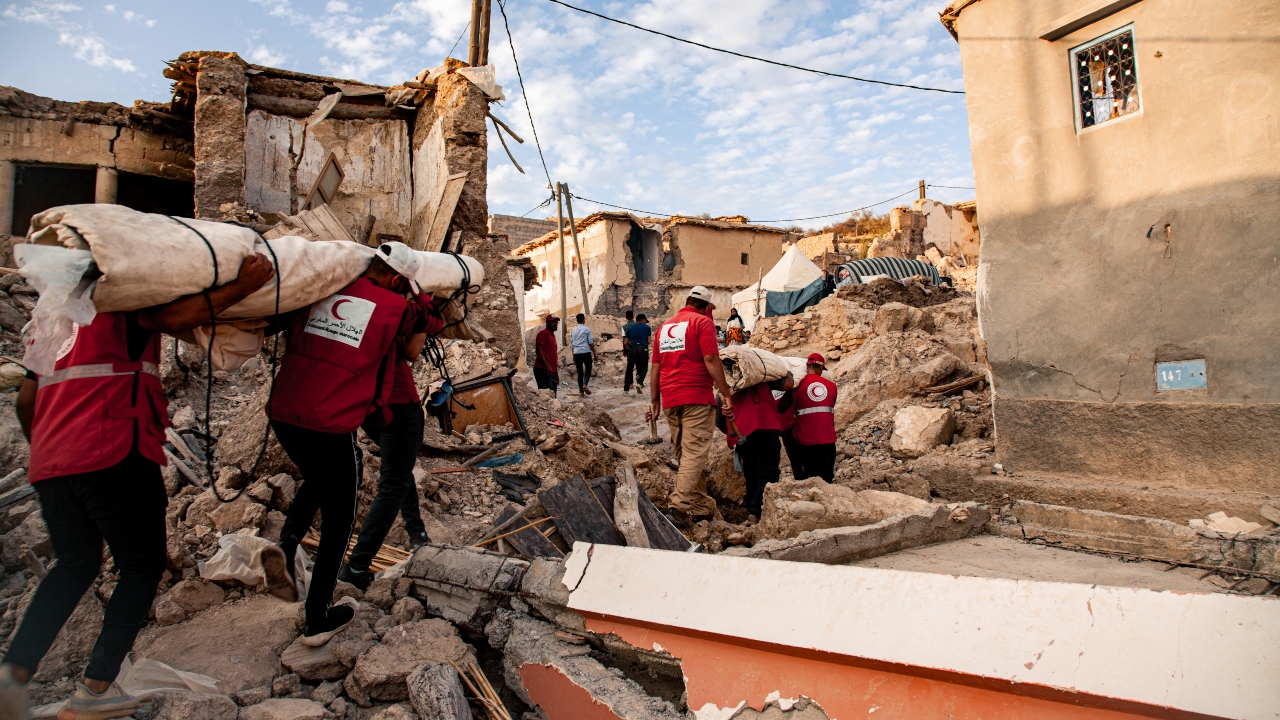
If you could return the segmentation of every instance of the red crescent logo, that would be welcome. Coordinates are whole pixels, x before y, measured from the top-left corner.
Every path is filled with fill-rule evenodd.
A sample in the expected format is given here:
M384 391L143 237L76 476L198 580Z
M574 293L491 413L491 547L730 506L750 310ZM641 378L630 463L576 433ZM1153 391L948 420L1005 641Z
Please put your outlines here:
M344 303L351 302L349 299L342 299L337 301L332 305L330 310L332 315L337 319L345 321L345 318L338 314L338 307Z

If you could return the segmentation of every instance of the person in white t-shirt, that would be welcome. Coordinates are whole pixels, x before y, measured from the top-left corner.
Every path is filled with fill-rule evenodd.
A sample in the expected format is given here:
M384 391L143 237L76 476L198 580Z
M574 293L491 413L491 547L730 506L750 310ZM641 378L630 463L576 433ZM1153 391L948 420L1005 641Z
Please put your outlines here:
M577 375L580 394L581 398L591 394L587 386L592 374L593 365L596 355L595 340L592 331L585 323L585 314L579 313L575 318L578 324L570 331L570 344Z

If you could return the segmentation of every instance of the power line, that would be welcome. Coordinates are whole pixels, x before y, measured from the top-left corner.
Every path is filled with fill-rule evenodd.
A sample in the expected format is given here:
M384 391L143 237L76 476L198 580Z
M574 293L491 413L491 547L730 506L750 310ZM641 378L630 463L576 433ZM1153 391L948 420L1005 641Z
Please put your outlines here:
M446 57L451 57L454 51L460 42L460 41L470 27L470 22L468 22L467 26L465 26L455 42L449 53L446 54Z
M568 4L560 0L548 0L554 3L579 12L590 15L615 23L660 36L683 43L722 53L769 64L826 76L888 86L952 94L965 94L964 91L920 86L859 77L808 68L749 55L711 46L640 26Z
M794 222L832 217L844 215L848 215L878 206L917 192L918 188L913 188L896 196L867 205L856 209L808 217L787 219L751 220L750 223L775 223ZM637 209L590 199L570 193L573 198L588 202L655 217L671 217L676 214Z
M575 194L569 193L573 198L592 203L629 211L629 212L640 213L652 217L670 217L674 214L668 213L662 213L654 211L637 209L585 198Z
M954 189L977 190L973 187L953 186L927 184L926 187L941 188L950 189Z
M542 207L548 206L554 199L554 195L519 216L519 217L523 218Z
M515 68L521 89L522 98L524 102L540 159L549 187L553 185L533 119L528 99L528 95L524 85L516 54L504 4L501 0L497 0L498 4L508 38Z

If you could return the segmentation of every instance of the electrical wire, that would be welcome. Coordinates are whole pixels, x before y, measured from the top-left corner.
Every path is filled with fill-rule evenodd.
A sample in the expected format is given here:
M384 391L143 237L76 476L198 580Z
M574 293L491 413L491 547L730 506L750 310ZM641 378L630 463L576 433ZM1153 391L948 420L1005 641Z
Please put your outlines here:
M554 199L554 194L545 200L541 203L522 214L519 217L523 218L540 208L548 206Z
M597 17L608 21L667 38L675 41L742 58L820 75L894 87L951 94L966 94L961 90L953 90L878 80L813 69L758 57L711 46L640 26L569 4L560 0L548 0L551 2L579 12Z
M851 210L800 218L760 220L752 220L751 223L780 223L819 219L851 214L893 201L917 191L917 188L913 188L898 195L875 203ZM631 208L586 198L570 193L573 198L583 201L656 217L672 217L672 214Z
M670 213L664 213L648 210L642 210L618 205L590 199L582 197L573 193L569 193L570 196L583 201L605 206L626 210L630 212L639 213L653 217L670 217L675 214Z
M460 42L462 38L467 32L470 27L470 20L460 34L453 46L450 50L446 55L446 57L451 57L454 51Z
M540 141L533 118L517 57L503 0L496 0L502 16L505 30L508 36L508 40L512 55L513 62L521 89L522 98L525 105L538 153L549 187L553 185L541 146Z
M941 188L950 189L954 189L977 190L973 187L953 186L941 185L927 184L926 187Z

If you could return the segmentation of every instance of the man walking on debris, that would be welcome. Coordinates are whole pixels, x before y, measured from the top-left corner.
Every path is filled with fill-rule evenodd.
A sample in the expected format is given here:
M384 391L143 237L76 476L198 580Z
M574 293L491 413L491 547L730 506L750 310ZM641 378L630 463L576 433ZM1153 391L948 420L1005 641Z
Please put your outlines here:
M731 397L734 421L725 428L728 445L734 449L737 461L745 478L746 490L745 504L749 512L748 525L755 525L760 519L765 485L779 481L781 426L773 392L791 390L795 384L790 372L784 378L766 383L762 383L740 390Z
M649 347L652 330L648 325L647 316L642 313L637 318L624 332L623 340L627 363L624 379L624 393L629 393L633 379L633 370L637 392L643 391L650 360Z
M322 645L351 621L355 611L349 606L328 607L355 520L356 496L362 474L361 451L356 442L356 430L369 419L389 422L396 341L422 330L430 299L418 295L414 277L419 265L418 255L401 243L385 243L379 249L366 272L348 287L296 314L289 325L286 350L267 412L279 443L303 474L303 482L289 509L278 545L266 548L261 557L272 593L289 599L295 584L292 577L295 552L318 510L322 512L321 538L308 592L302 643L313 647ZM411 289L416 293L412 304L402 296Z
M715 329L709 313L714 309L711 292L702 285L690 289L685 307L659 326L654 342L651 384L651 404L646 421L661 408L669 424L675 459L679 466L670 503L672 520L678 527L687 528L699 521L713 519L716 503L707 493L704 471L708 463L715 422L713 387L721 393L725 418L733 419L733 410L728 401L730 394L720 359Z
M585 323L585 317L584 313L578 313L575 318L578 324L570 333L570 344L577 375L580 397L584 397L591 394L588 385L591 378L596 353L594 336L591 330Z
M558 371L558 356L557 341L555 335L560 320L555 314L549 314L545 320L545 327L538 332L535 339L535 359L533 367L533 372L538 389L551 389L554 395L558 393L559 378Z
M175 334L194 329L256 291L274 277L274 268L265 255L252 255L242 262L237 279L211 290L141 311L98 313L90 325L76 326L57 357L53 373L38 378L29 372L16 401L19 421L31 444L29 476L36 490L57 560L37 588L0 669L0 717L26 717L25 685L100 570L104 539L120 577L104 613L103 623L83 678L59 715L62 720L127 717L140 705L114 682L138 632L145 624L166 564L166 493L159 466L166 464L162 448L168 423L166 399L159 380L160 333Z
M796 446L796 456L791 457L795 479L802 480L811 477L820 477L829 483L833 482L837 437L834 424L834 409L837 397L837 385L821 376L825 366L825 360L821 354L813 353L807 358L807 373L797 386L793 394L794 402L794 425L792 431Z
M381 463L378 491L366 515L357 542L339 572L339 580L350 583L362 591L366 590L374 578L370 565L390 530L398 512L402 515L411 550L415 550L430 541L421 517L417 488L413 473L418 453L423 441L425 418L410 363L420 355L428 336L441 332L446 323L439 310L442 303L434 303L428 306L415 333L396 342L392 390L388 401L392 420L384 426L379 426L379 417L370 417L363 426L366 434L378 443Z

